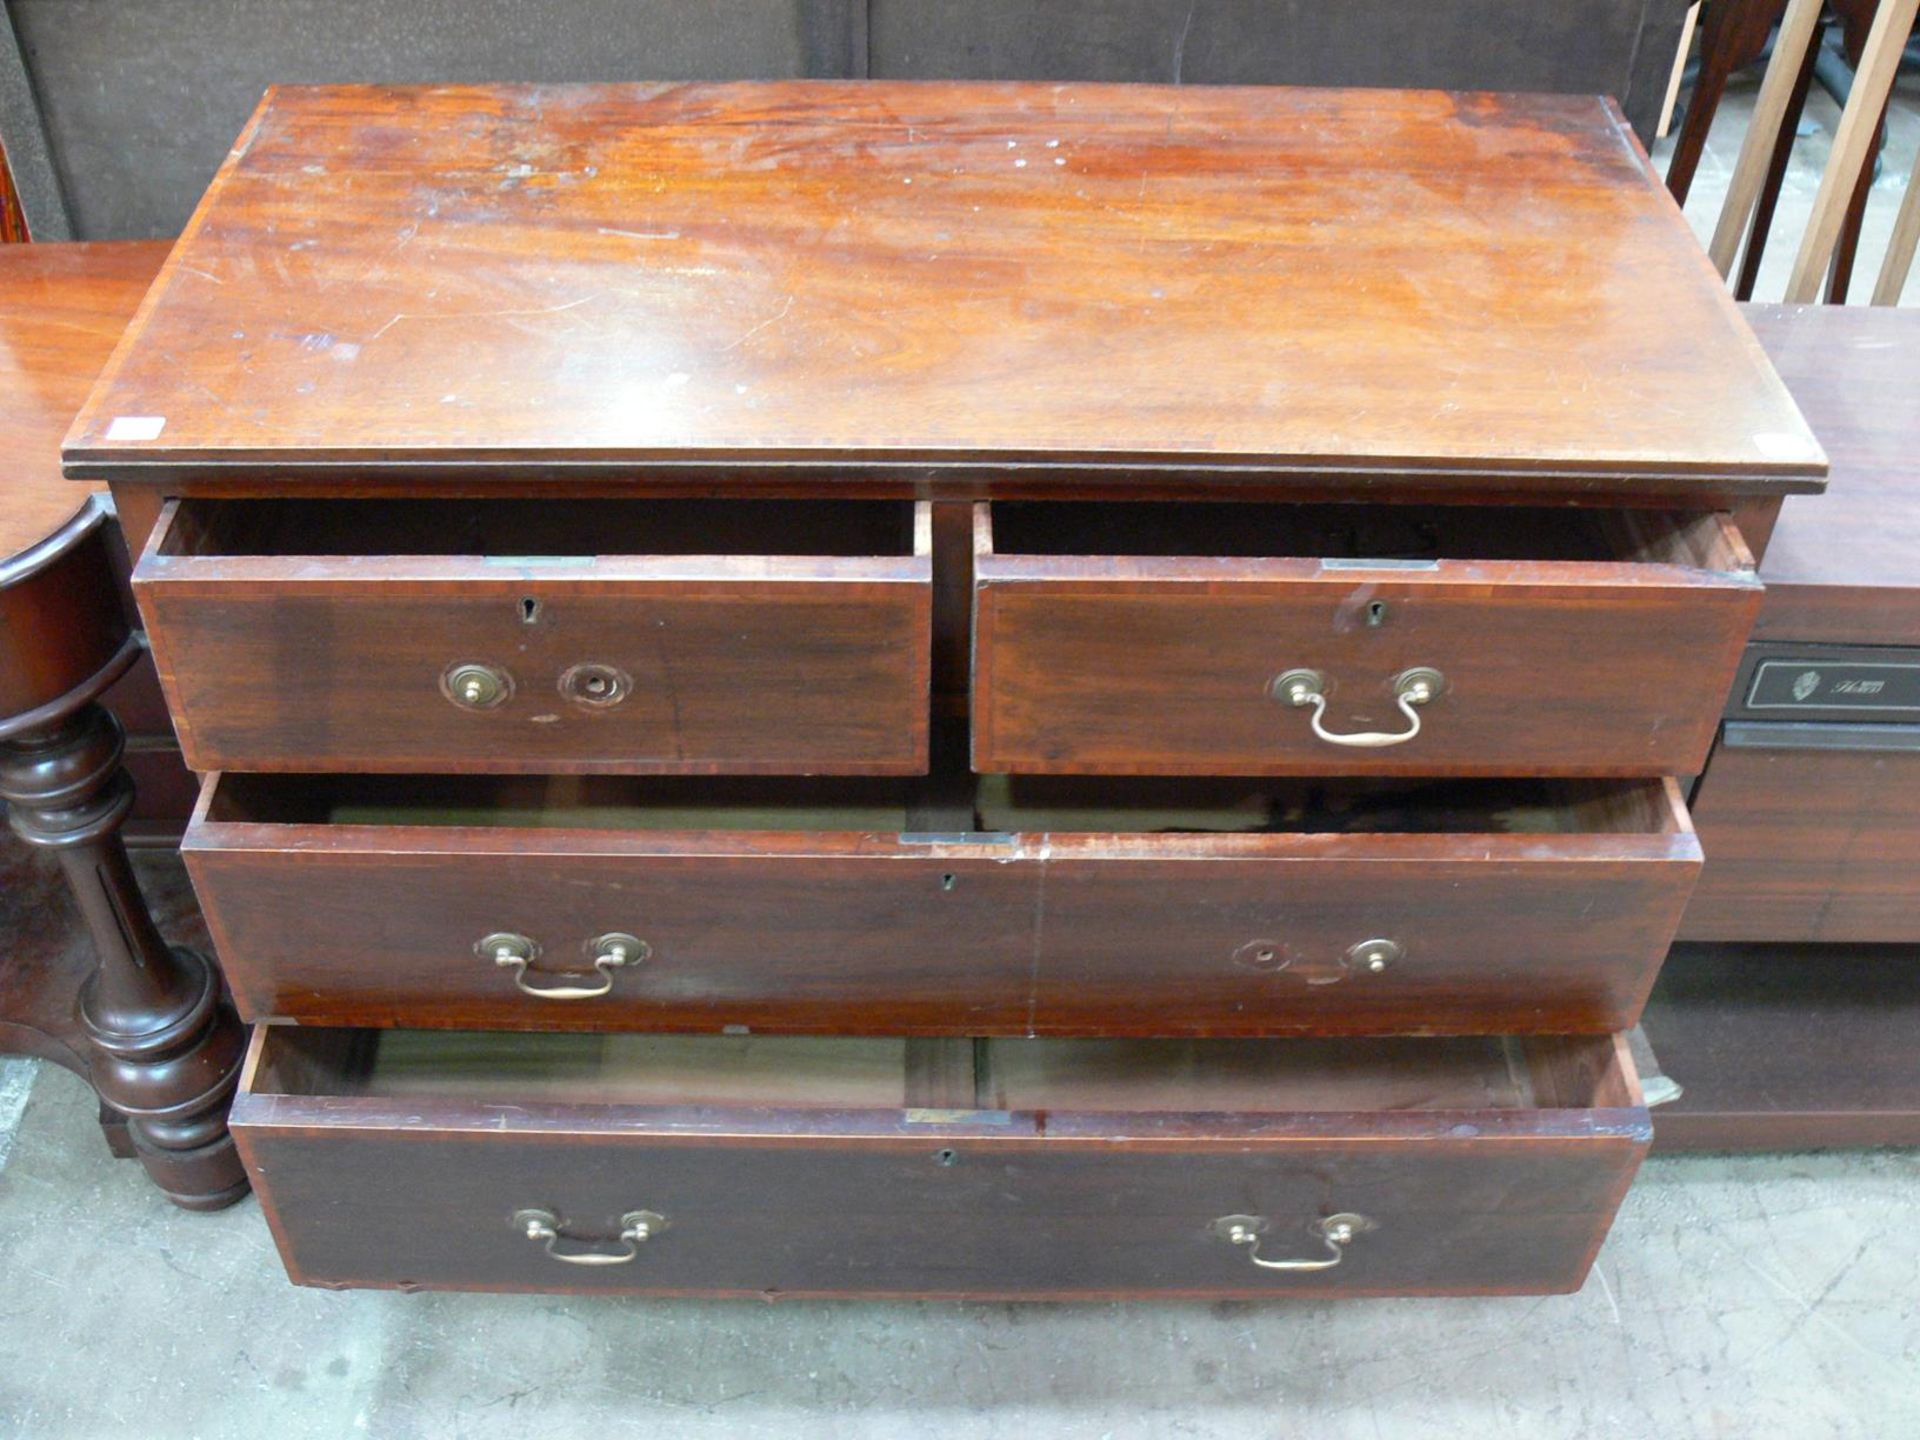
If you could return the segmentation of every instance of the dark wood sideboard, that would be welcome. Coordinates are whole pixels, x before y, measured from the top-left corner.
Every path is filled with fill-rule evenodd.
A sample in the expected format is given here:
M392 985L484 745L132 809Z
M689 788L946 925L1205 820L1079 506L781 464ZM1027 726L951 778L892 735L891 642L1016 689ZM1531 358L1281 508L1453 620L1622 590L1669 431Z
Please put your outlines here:
M1760 305L1745 312L1832 458L1831 491L1815 501L1789 499L1781 512L1761 572L1768 589L1693 811L1708 858L1645 1025L1665 1066L1687 1093L1659 1112L1655 1135L1661 1148L1781 1148L1920 1143L1920 803L1920 390L1920 316L1907 309Z
M293 1277L309 1284L746 1295L1263 1296L1547 1292L1579 1285L1651 1136L1626 1043L1701 863L1679 780L1702 769L1763 591L1730 509L1821 489L1825 457L1611 103L1584 98L1010 84L278 89L261 103L66 439L68 473L109 481L141 550L133 580L188 761L207 778L183 848L253 1043L233 1126Z

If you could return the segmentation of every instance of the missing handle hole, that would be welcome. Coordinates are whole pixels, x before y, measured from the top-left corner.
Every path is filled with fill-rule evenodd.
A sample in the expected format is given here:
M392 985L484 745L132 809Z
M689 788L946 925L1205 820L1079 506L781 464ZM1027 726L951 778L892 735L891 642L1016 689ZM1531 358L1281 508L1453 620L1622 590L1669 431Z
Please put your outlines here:
M541 609L541 604L536 598L526 597L520 600L520 615L523 624L534 624L538 620Z

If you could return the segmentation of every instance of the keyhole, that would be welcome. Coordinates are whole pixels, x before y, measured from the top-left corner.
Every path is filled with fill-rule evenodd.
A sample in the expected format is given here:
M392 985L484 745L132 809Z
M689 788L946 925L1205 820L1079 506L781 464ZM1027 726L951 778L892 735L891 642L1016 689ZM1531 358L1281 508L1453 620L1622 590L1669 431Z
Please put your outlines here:
M532 624L536 622L540 609L539 601L531 597L521 599L520 606L521 617L524 624Z
M951 873L944 873L940 878L941 887L943 891L950 892L955 888L957 881L956 876Z
M1378 628L1384 623L1388 608L1386 602L1379 600L1374 600L1367 605L1366 612L1366 623L1369 627Z
M944 1148L936 1152L935 1157L936 1163L944 1167L950 1167L957 1163L958 1156L956 1151L950 1148Z

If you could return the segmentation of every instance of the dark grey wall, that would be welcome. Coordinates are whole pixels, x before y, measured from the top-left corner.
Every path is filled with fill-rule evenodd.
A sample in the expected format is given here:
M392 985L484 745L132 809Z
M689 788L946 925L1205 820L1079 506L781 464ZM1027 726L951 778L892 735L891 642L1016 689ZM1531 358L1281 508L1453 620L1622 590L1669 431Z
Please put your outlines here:
M1645 136L1655 119L1677 41L1685 0L4 0L27 79L10 94L0 63L0 138L18 161L30 160L42 135L47 162L18 175L35 234L56 239L62 200L76 239L176 234L264 87L270 83L613 80L823 76L1028 78L1393 85L1615 93Z

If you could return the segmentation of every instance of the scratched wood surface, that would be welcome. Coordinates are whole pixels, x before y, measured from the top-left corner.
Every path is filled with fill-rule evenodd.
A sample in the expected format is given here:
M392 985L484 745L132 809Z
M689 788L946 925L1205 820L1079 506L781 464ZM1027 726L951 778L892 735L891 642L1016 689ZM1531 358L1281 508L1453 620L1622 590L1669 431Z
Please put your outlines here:
M786 466L826 481L889 468L924 484L1027 467L1367 478L1418 470L1426 484L1530 483L1592 489L1653 477L1754 489L1817 488L1822 453L1611 104L1601 99L1322 89L794 82L740 85L280 89L266 95L67 442L70 473L114 478L319 472L633 476L636 466L692 465L716 481Z

